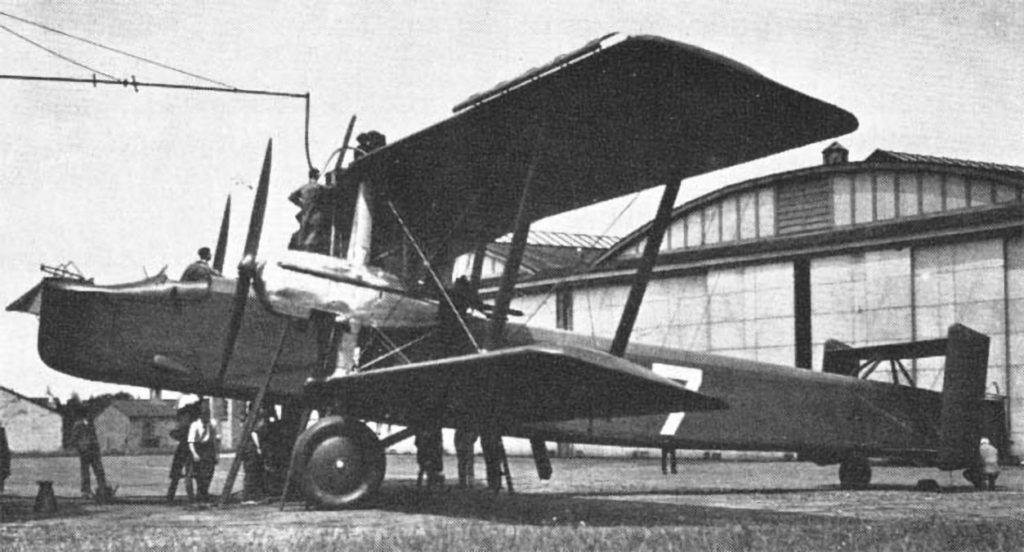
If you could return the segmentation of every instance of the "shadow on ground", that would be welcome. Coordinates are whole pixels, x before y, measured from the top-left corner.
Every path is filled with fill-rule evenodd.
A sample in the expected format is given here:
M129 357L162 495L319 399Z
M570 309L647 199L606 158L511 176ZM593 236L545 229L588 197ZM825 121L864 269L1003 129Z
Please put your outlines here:
M650 496L650 492L580 493L511 494L504 493L496 494L484 489L461 490L451 489L427 493L409 484L386 485L368 508L413 515L431 515L521 525L551 526L555 525L618 526L673 526L686 525L701 526L733 524L738 522L776 524L821 524L824 518L831 523L856 523L855 519L832 515L820 515L749 508L739 508L629 500L631 496ZM730 490L726 491L677 491L670 495L740 494L746 491ZM775 491L779 494L796 494L810 492L806 490Z

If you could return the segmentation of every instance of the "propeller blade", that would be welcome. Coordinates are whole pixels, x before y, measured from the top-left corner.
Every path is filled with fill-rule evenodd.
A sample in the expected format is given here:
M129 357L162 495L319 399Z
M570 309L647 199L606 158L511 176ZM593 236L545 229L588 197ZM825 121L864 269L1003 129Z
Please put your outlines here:
M223 267L226 253L226 249L229 231L231 208L231 196L229 194L226 200L213 262L213 268L219 272L223 272Z
M272 139L268 144L254 201L243 257L238 266L239 278L237 282L232 311L229 323L222 362L218 376L217 386L222 388L233 353L244 314L252 279L256 268L256 256L258 252L268 193L272 153Z
M342 146L338 155L335 166L336 179L341 170L344 157L349 148L349 146L357 116L353 115L350 119L343 141ZM331 229L329 251L329 256L338 256L337 248L338 240L336 240L337 235L336 218L336 209L331 209Z
M272 153L272 139L268 143L254 202L250 223L243 254L243 264L250 256L254 262L258 250L265 212L268 193Z

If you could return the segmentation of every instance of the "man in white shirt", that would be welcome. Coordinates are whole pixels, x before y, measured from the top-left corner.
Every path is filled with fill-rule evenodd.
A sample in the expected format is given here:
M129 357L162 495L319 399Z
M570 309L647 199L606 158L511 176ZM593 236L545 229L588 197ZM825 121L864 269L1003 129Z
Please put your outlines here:
M199 418L189 426L188 437L189 448L192 455L194 467L193 475L196 481L196 496L198 501L203 502L209 501L209 489L217 459L217 440L216 427L211 421L209 402L205 400L201 402Z

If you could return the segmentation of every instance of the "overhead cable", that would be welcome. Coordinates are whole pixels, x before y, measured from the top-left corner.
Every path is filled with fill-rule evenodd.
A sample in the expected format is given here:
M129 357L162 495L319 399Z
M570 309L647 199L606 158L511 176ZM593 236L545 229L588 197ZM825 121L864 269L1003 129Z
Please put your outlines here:
M137 92L140 86L201 91L211 91L284 97L303 98L305 103L304 140L306 158L308 167L313 168L309 146L310 104L310 96L308 92L303 94L260 90L240 89L228 84L115 48L32 21L11 14L0 10L0 15L27 24L113 52L197 79L217 85L217 87L184 85L136 81L134 76L129 79L118 79L112 75L95 69L61 54L34 41L1 24L0 28L25 41L63 60L93 73L92 79L84 79L53 77L36 77L20 75L0 75L0 79L30 80L43 81L91 83L95 86L99 84L117 84L126 87L130 86ZM96 74L105 76L108 80L97 79Z
M0 28L21 39L57 57L74 65L87 70L95 74L99 74L111 79L115 79L115 77L86 65L61 54L34 41L20 34L4 25L0 24Z
M1 11L0 15L70 38L116 53L169 70L194 78L229 88L235 88L230 85L156 61L115 48L81 37L32 21Z

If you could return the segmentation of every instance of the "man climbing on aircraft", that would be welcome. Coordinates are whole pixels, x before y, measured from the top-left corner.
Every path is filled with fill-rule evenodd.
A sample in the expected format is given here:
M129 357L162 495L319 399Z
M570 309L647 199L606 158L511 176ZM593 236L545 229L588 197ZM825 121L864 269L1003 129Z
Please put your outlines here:
M315 168L309 168L307 183L292 192L287 199L301 209L296 217L300 227L291 237L288 249L307 251L325 254L329 254L329 249L331 230L330 218L325 201L327 188L319 183L320 171Z
M207 247L201 247L198 251L198 255L199 259L190 264L185 270L179 280L183 282L208 281L214 277L224 277L221 273L215 269L210 265L211 255L211 250Z

